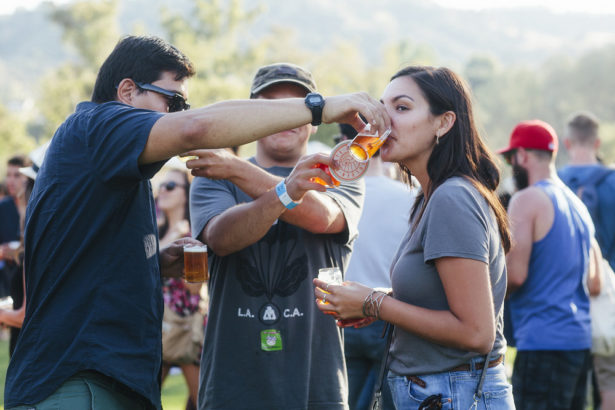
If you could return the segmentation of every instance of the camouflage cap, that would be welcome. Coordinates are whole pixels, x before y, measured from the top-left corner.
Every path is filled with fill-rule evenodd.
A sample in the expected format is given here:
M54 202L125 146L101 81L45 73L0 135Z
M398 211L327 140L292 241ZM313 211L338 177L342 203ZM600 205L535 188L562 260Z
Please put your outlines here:
M250 94L250 98L253 98L264 89L274 84L287 82L297 84L303 87L309 92L316 92L316 85L310 72L303 68L293 64L287 63L277 63L261 67L256 74L252 83Z

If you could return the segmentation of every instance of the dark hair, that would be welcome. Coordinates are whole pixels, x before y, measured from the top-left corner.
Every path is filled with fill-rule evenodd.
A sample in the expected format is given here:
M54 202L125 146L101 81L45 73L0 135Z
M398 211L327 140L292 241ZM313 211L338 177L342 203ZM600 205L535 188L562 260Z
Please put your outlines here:
M192 64L187 57L176 48L158 37L138 36L127 36L120 40L100 68L93 91L92 102L102 103L116 100L116 88L123 79L129 78L142 83L151 83L161 78L163 71L175 73L175 79L180 80L194 75L195 71Z
M569 135L571 139L578 143L585 144L594 142L598 135L599 121L593 114L587 113L577 113L568 121Z
M419 203L423 202L416 224L420 220L431 194L449 178L457 176L467 178L486 200L494 212L497 221L502 244L506 252L510 249L511 241L507 215L495 192L500 180L500 174L493 155L489 150L478 132L474 121L469 93L461 78L448 68L441 68L417 66L411 66L400 70L390 80L405 76L411 77L418 86L429 105L431 114L437 116L449 111L455 112L456 119L450 130L440 138L439 143L435 145L427 164L427 171L432 185L423 188L423 193L418 196L412 211L412 218L417 213ZM409 181L411 176L410 170L401 166Z
M176 172L181 174L183 178L183 186L186 202L185 200L184 215L184 219L190 221L189 201L190 183L187 173L177 169L173 169L167 172ZM163 224L159 228L159 236L160 238L164 237L169 227L168 225L168 221L165 215Z
M11 166L23 167L26 166L26 157L22 155L18 155L11 157L7 162L8 165Z

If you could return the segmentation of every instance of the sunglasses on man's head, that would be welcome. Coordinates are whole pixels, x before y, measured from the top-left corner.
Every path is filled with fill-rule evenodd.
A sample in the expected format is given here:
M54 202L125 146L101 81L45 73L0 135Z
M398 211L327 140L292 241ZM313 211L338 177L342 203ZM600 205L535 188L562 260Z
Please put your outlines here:
M184 185L181 185L177 183L174 181L167 181L169 182L162 183L160 186L161 190L163 188L167 191L171 191L175 189L177 187L184 187Z
M186 100L183 95L174 91L167 90L163 88L150 84L146 84L134 81L137 87L143 90L150 91L160 94L167 98L168 104L168 112L175 112L182 111L190 109L190 104Z

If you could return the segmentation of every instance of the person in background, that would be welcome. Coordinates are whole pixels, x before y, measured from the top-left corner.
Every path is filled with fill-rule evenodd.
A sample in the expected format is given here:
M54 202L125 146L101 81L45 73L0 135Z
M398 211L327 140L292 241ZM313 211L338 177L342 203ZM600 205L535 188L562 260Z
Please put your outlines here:
M186 163L196 177L191 188L191 213L193 236L208 244L210 273L209 289L210 304L201 367L199 409L347 409L347 379L344 361L342 332L332 318L321 315L313 304L311 280L317 276L320 268L337 267L345 271L357 229L363 197L363 185L359 181L330 190L311 180L317 176L331 185L331 178L319 167L319 163L330 164L328 155L320 154L306 155L309 137L316 132L317 121L306 125L271 134L257 142L255 157L245 160L223 150L189 152L200 157ZM259 68L253 80L250 95L252 99L278 101L283 98L304 98L317 90L311 74L303 68L290 63L279 63Z
M26 166L26 159L22 156L18 155L10 158L7 162L7 166L5 184L8 195L0 201L0 298L9 296L12 279L16 273L21 278L21 273L15 262L17 254L15 244L21 240L21 231L20 226L25 212L24 189L27 178L19 172L19 168Z
M389 120L378 102L364 93L306 99L226 101L191 110L188 103L187 81L195 72L190 60L175 47L160 38L141 36L128 36L121 39L99 69L91 101L82 102L57 130L49 147L28 206L25 231L26 313L21 333L7 371L5 393L5 408L33 407L42 408L61 402L59 408L90 408L96 396L95 408L160 408L161 330L163 311L161 277L181 277L183 269L183 244L199 242L191 238L182 238L165 248L159 249L154 200L149 179L172 157L194 149L236 146L288 129L302 126L315 120L357 122L359 110L379 129L387 128Z
M513 129L508 147L498 150L511 166L517 190L511 198L508 207L512 230L513 245L507 256L508 280L512 325L517 349L512 378L515 406L520 409L584 409L588 373L590 362L591 331L588 287L591 294L599 293L599 278L594 267L594 227L586 207L558 178L555 168L555 159L558 147L557 135L550 125L540 120L522 121Z
M603 256L615 271L615 169L602 164L599 158L599 151L601 143L598 120L592 113L577 113L571 117L567 124L564 144L568 153L568 164L560 169L558 173L563 182L582 199L590 212L596 231L596 239L599 245ZM601 401L602 409L615 409L615 356L593 355L593 361L594 373L600 393L595 402Z
M180 367L187 385L189 394L186 409L196 409L199 380L199 367L200 355L189 358L171 359L167 356L168 348L165 344L164 334L169 331L174 322L164 319L168 314L167 310L171 309L177 315L183 317L189 317L197 314L200 308L200 295L202 284L198 283L188 283L180 278L169 278L164 281L162 289L163 293L165 314L162 327L163 337L163 350L162 383L166 378L172 366ZM165 173L159 186L157 200L157 205L163 216L163 224L159 226L160 246L165 246L180 238L190 236L189 194L190 184L186 170L172 169ZM198 336L202 340L203 333L201 331Z
M416 194L401 182L391 178L378 150L370 160L368 168L364 176L365 186L365 198L359 223L359 235L353 247L353 251L345 277L346 280L359 282L373 288L391 288L389 272L394 255L407 229L411 206ZM364 327L345 327L344 332L344 352L348 374L349 390L349 408L356 410L364 410L368 409L381 364L385 354L386 340L383 333L385 323L381 320ZM340 137L336 142L352 140L358 132L347 124L340 124ZM382 389L384 410L394 409L393 401L386 381Z
M10 296L13 302L12 309L0 309L0 324L10 327L9 352L9 356L12 356L23 322L25 314L25 279L23 265L23 235L22 233L19 246L14 248L13 253L14 262L16 266L16 273L12 276L10 286ZM32 151L29 155L32 165L25 167L20 167L19 171L25 178L23 190L23 201L27 204L31 194L37 174L43 162L48 145L48 142ZM23 225L20 228L23 233Z
M506 288L505 252L511 246L506 214L496 194L500 174L494 159L478 132L474 122L469 92L459 76L447 68L409 66L395 74L381 97L391 121L392 131L380 150L382 161L396 162L403 168L408 181L414 175L420 184L421 191L413 205L407 231L394 257L391 267L392 295L354 282L345 282L341 285L328 285L316 278L314 291L319 309L347 323L356 318L353 325L365 325L379 319L395 325L390 352L388 380L396 409L450 408L513 409L512 388L507 382L503 360L507 345L503 335L503 304ZM327 304L319 303L326 297Z

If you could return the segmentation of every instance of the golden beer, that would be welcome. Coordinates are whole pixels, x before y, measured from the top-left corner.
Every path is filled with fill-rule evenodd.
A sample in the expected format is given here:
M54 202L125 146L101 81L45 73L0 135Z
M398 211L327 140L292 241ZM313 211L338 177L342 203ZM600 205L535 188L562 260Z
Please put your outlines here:
M329 168L330 167L325 164L320 163L315 166L321 169L330 176L334 186L336 187L340 185L340 183L332 174ZM331 187L324 180L318 177L314 177L310 179L312 180L310 181L315 182L326 187Z
M196 283L203 282L208 280L207 245L184 245L184 261L185 279L187 282Z
M360 161L366 161L370 159L378 150L382 146L386 139L381 138L377 136L363 135L359 134L354 138L350 147L350 151L355 158Z

